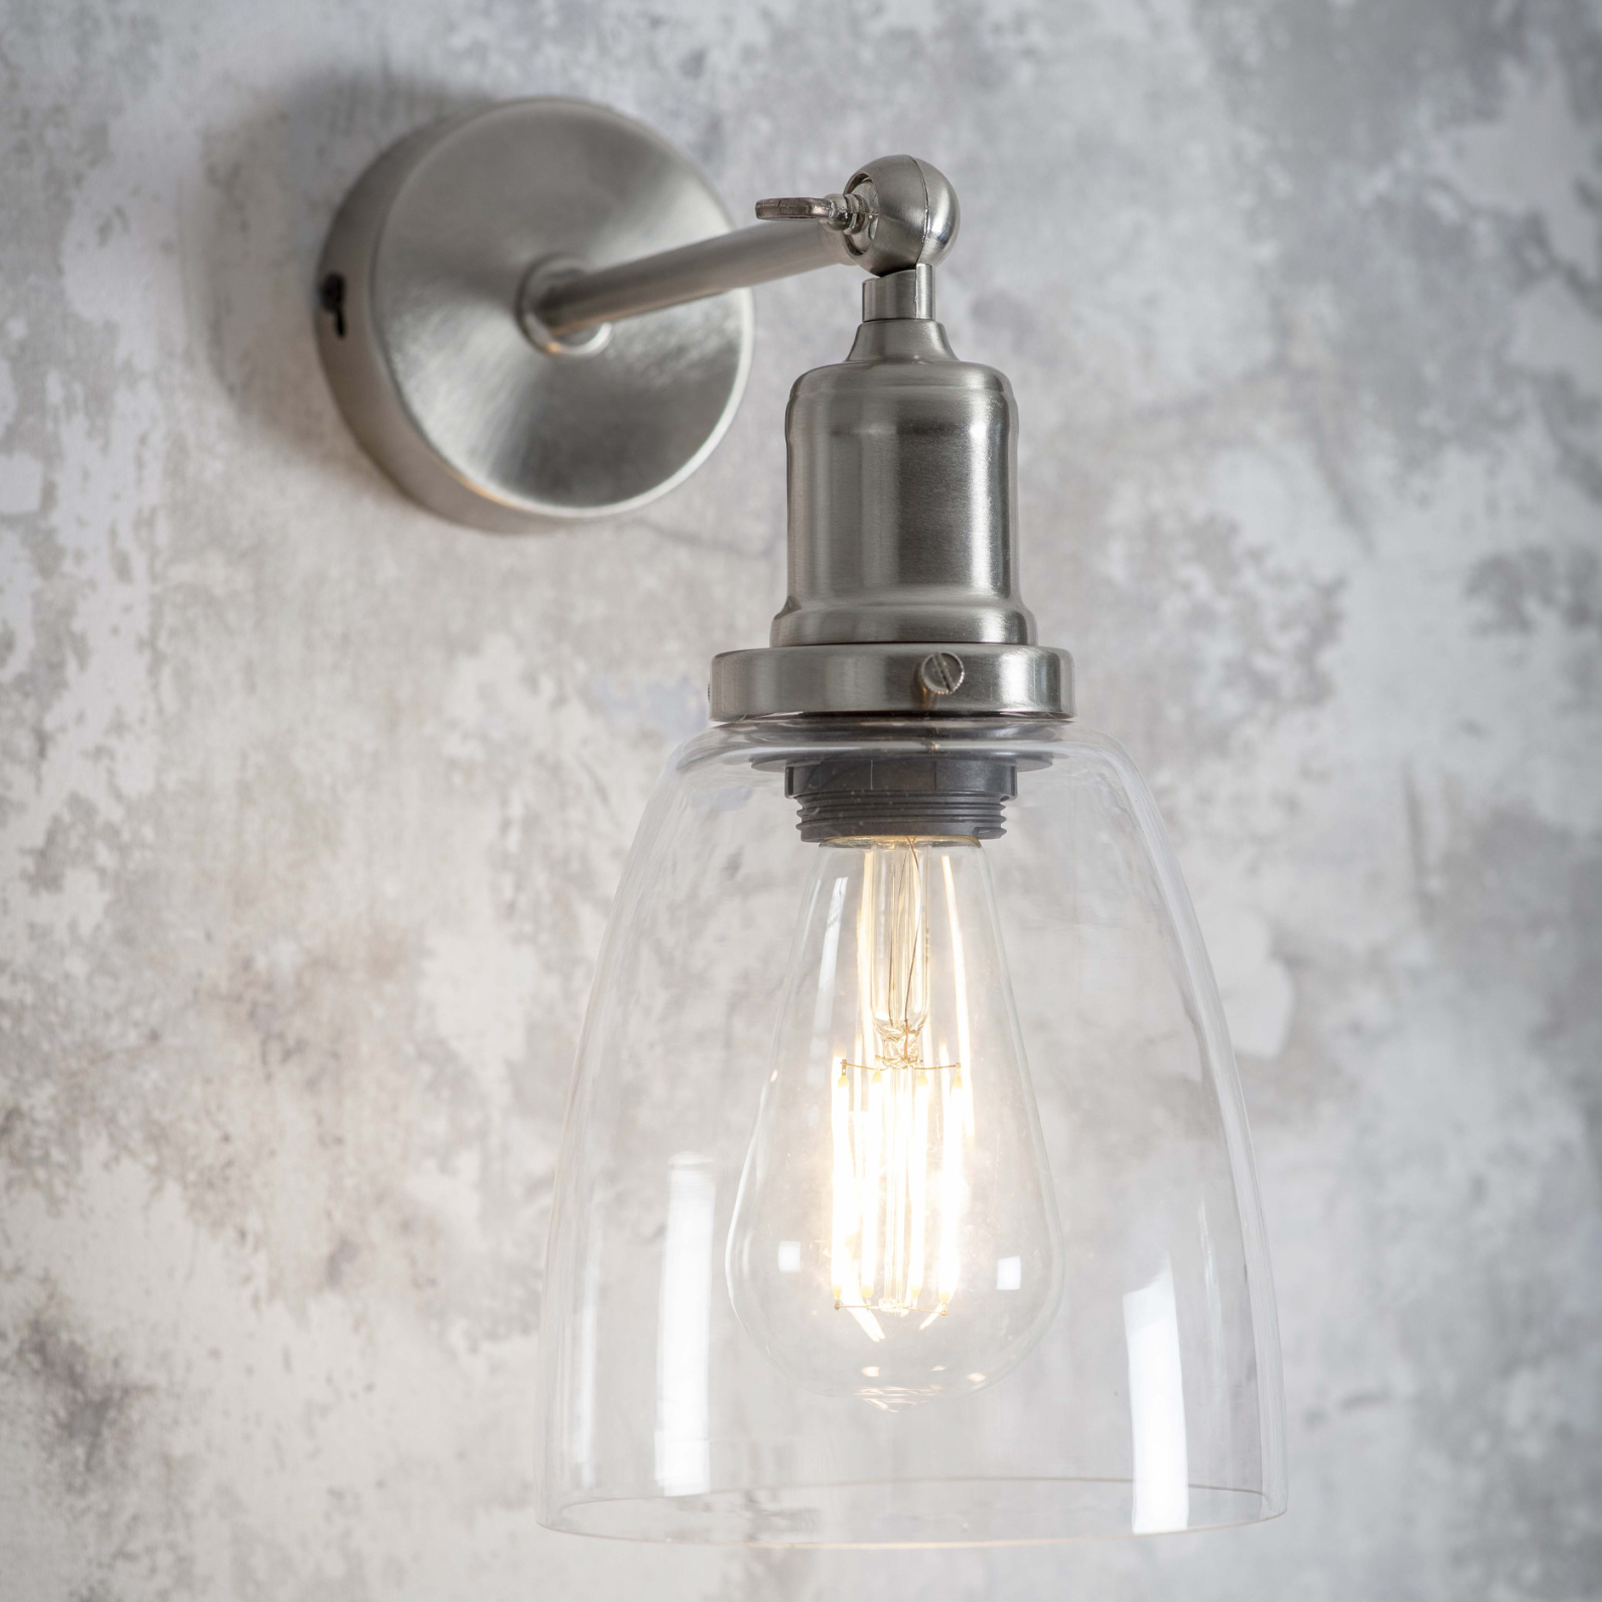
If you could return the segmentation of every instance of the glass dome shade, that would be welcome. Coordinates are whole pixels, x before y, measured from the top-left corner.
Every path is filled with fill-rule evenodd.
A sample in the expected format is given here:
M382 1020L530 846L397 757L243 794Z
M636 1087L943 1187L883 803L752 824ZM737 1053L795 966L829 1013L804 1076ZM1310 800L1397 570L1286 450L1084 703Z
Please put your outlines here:
M1272 1293L1238 1080L1207 959L1153 802L1115 743L1063 720L826 720L731 723L696 737L674 755L644 818L609 925L584 1032L559 1163L544 1300L541 1521L577 1533L659 1540L794 1545L969 1544L1196 1529L1268 1518L1284 1509L1282 1407ZM803 839L785 774L825 758L890 759L981 755L1017 776L993 839L921 827Z

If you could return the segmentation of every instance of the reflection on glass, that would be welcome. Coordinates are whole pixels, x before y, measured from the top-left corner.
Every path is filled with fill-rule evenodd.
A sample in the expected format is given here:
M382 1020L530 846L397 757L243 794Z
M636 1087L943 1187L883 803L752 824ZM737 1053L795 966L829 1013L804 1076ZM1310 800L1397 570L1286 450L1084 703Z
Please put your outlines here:
M1150 1283L1123 1296L1134 1464L1132 1530L1136 1534L1184 1530L1189 1522L1188 1454L1178 1318L1171 1262L1165 1261L1162 1271Z
M601 1287L598 1259L591 1259L585 1270L582 1301L579 1313L579 1361L572 1429L572 1449L575 1472L581 1485L587 1488L595 1484L596 1369L600 1327L599 1312Z
M671 1159L659 1322L657 1390L656 1478L665 1495L699 1495L710 1488L709 1407L710 1297L715 1184L710 1161L700 1156L680 1153Z

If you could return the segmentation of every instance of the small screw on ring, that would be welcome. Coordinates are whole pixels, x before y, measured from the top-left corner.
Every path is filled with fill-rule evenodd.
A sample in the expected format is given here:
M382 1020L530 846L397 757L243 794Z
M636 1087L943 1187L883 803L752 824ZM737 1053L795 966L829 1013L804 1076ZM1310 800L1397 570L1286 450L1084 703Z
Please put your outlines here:
M931 696L942 697L953 693L961 687L965 677L965 668L960 658L950 652L935 652L926 657L919 666L918 677L925 691Z

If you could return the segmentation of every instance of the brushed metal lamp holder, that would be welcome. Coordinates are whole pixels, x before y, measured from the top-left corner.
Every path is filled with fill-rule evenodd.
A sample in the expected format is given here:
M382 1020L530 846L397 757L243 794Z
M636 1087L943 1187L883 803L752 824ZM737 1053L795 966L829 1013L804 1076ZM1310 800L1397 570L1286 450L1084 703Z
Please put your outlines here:
M385 472L417 501L450 520L506 533L590 521L633 511L680 484L715 448L737 408L751 364L754 284L838 264L864 270L861 325L846 361L801 376L788 407L790 593L765 647L715 657L710 692L713 719L844 714L939 717L1072 715L1072 665L1067 651L1041 646L1016 585L1015 403L1004 375L956 358L935 315L935 272L958 235L959 209L952 186L931 164L903 154L864 163L835 194L759 201L755 225L736 230L719 198L688 159L648 129L601 106L537 98L454 117L406 138L372 163L345 200L326 242L319 269L318 345L335 397L355 435Z

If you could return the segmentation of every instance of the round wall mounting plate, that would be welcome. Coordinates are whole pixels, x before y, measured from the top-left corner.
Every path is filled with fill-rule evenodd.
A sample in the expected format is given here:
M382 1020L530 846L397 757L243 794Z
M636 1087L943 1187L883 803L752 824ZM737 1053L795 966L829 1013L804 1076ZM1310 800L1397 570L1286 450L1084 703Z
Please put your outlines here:
M406 138L371 165L345 200L327 239L319 269L318 347L337 401L356 436L391 478L419 502L451 520L502 532L608 517L641 506L681 482L709 455L731 420L745 385L753 338L753 299L748 289L661 310L557 341L524 312L523 286L577 268L603 267L726 232L732 223L722 203L690 161L648 129L603 107L568 99L530 99L454 117Z

